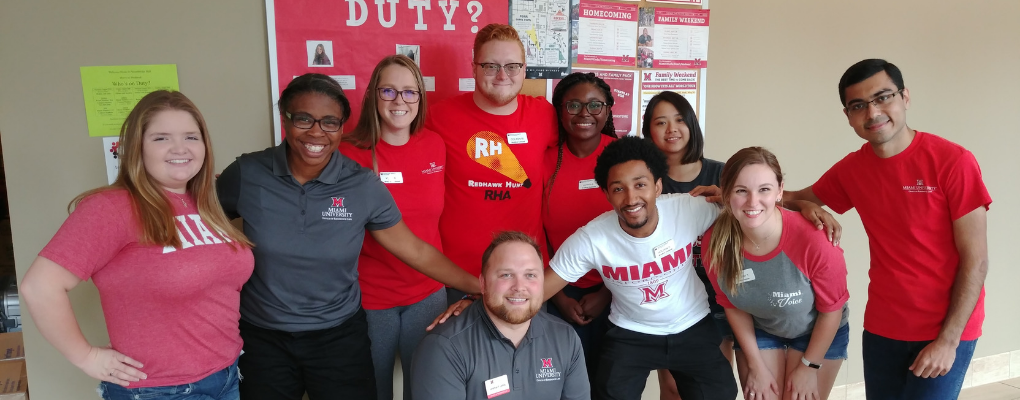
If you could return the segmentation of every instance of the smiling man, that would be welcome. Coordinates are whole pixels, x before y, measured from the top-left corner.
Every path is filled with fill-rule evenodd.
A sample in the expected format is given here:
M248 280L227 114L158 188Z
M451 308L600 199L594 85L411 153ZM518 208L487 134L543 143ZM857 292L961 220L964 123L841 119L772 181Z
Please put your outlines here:
M478 277L481 267L478 261L492 233L503 230L518 230L535 237L545 253L545 240L541 222L542 178L545 149L554 145L557 139L557 123L554 107L544 98L520 94L526 75L524 47L515 28L502 24L489 24L477 33L474 44L474 58L471 62L474 90L430 107L426 127L440 135L446 144L447 164L445 187L445 208L440 220L439 228L445 254L470 273ZM451 301L460 299L461 294L451 291Z
M597 270L612 293L610 322L596 376L594 397L598 399L639 399L651 370L668 369L676 380L679 393L683 399L734 399L737 389L730 365L719 350L721 337L710 316L706 290L693 268L693 246L719 214L718 207L703 199L684 194L662 195L662 179L668 173L665 155L649 141L634 137L624 137L608 145L598 159L595 168L595 179L614 209L596 218L569 237L557 251L545 275L544 293L555 293L592 270Z
M543 264L540 248L530 236L521 232L511 231L498 233L482 255L482 270L479 279L482 289L483 301L472 304L459 315L437 328L423 339L412 358L412 393L416 400L442 400L496 398L503 399L590 399L589 383L581 344L573 329L561 320L539 311L543 300Z
M866 392L869 399L957 399L984 320L984 281L987 271L986 213L991 202L974 155L963 147L938 136L908 128L905 118L911 100L899 68L883 59L867 59L850 66L839 81L840 100L850 126L866 143L834 165L813 185L796 192L784 192L784 200L809 200L841 214L856 207L868 235L871 258L869 296L864 318L863 349Z

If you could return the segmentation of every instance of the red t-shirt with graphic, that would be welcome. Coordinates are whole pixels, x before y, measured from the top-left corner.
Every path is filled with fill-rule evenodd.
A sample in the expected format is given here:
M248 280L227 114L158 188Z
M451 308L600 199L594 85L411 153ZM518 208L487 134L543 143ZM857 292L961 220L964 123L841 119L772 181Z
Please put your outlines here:
M523 231L535 238L544 251L545 243L541 219L543 159L546 149L556 144L557 136L555 109L544 97L517 95L518 107L514 113L504 116L491 114L480 109L474 102L472 92L449 99L430 108L427 126L441 136L446 145L447 162L445 204L451 206L445 208L440 220L439 229L445 254L458 265L475 276L480 274L482 254L491 241L494 233L505 230Z
M186 384L200 380L232 364L243 348L238 326L241 287L253 273L254 260L251 250L228 243L203 222L192 199L186 197L187 207L177 200L178 195L168 193L175 217L182 248L142 245L138 241L142 226L134 215L132 201L126 190L111 190L89 196L79 204L39 255L58 264L83 280L92 279L98 289L112 348L142 363L148 378L128 387L151 387Z
M411 136L406 145L394 146L382 141L377 144L376 157L380 178L392 195L403 217L403 221L414 234L439 250L443 249L437 227L444 205L444 176L446 161L444 145L440 136L426 129ZM386 250L370 235L366 235L358 261L359 282L362 290L362 304L365 309L378 310L414 304L441 289L443 285L406 265ZM358 148L344 141L339 148L341 153L368 169L373 169L372 151Z
M564 145L551 148L546 151L545 162L546 173L543 180L547 197L543 203L543 222L553 254L568 237L578 229L605 212L613 209L604 192L599 188L594 178L594 168L598 157L607 145L616 139L602 134L601 140L595 151L586 157L579 158L571 153ZM583 288L588 288L603 283L598 271L592 270L571 285ZM563 155L557 172L557 162L561 146ZM556 176L550 187L549 181L555 171Z
M878 157L868 143L835 164L811 187L815 195L834 211L841 214L852 208L857 208L868 236L871 259L869 297L865 313L864 328L872 333L895 340L910 341L934 340L937 336L947 313L960 259L954 239L953 222L979 207L989 208L991 198L982 180L980 168L973 154L961 146L935 135L918 131L911 143L903 152L885 159ZM983 287L978 301L960 340L972 340L979 337L984 316L984 291Z

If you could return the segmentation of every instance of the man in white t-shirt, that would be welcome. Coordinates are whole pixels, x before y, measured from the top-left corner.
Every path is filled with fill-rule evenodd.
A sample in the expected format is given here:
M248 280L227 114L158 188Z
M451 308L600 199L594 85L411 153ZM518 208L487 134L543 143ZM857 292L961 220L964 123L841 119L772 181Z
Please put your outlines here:
M719 212L717 206L700 197L685 195L661 195L663 178L668 169L664 155L650 141L625 137L607 146L596 162L595 179L615 209L596 218L569 237L557 251L545 273L545 294L555 293L593 269L598 270L613 295L610 328L604 340L605 345L595 381L594 399L639 399L651 370L666 369L671 371L682 399L733 399L737 392L731 367L719 350L721 338L710 317L706 291L692 267L692 249L699 236L711 226Z

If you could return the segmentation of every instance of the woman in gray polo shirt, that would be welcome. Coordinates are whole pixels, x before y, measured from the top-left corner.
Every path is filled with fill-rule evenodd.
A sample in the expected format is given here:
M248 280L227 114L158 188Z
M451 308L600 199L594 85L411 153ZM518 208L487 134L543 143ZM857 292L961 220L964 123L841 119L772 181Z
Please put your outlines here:
M736 356L741 383L746 399L782 399L786 391L792 392L790 398L827 398L843 360L847 358L848 326L846 267L842 250L829 242L826 235L798 213L784 209L777 203L782 200L783 175L775 155L760 147L751 147L740 150L726 162L721 179L724 210L702 241L707 244L704 261L717 294L717 300L724 308L738 344Z
M282 93L279 104L287 137L281 145L239 157L221 175L216 185L227 216L244 219L244 231L255 244L255 271L241 292L241 330L245 351L238 363L245 377L240 387L242 399L299 399L306 390L311 399L377 398L366 319L357 278L357 261L366 229L381 246L414 269L438 281L468 293L479 293L478 281L412 233L404 223L392 197L377 175L337 152L342 128L351 108L338 83L323 74L308 74L295 78Z

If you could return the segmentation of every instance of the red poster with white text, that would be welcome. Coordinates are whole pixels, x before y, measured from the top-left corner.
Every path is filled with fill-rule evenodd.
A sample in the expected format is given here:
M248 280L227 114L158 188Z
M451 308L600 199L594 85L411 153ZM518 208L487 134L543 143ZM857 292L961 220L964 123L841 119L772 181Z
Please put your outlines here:
M463 92L473 91L472 66L472 49L475 32L489 23L508 23L508 0L465 1L451 0L294 0L288 1L266 0L273 102L275 106L281 92L294 77L307 73L320 73L331 76L341 84L352 107L352 114L344 130L350 130L356 124L364 94L374 67L382 58L394 54L405 54L416 61L425 77L425 92L431 104ZM282 137L279 118L276 118L275 138L278 144Z

